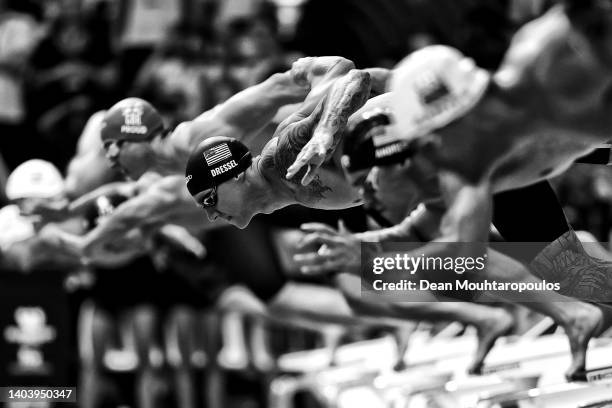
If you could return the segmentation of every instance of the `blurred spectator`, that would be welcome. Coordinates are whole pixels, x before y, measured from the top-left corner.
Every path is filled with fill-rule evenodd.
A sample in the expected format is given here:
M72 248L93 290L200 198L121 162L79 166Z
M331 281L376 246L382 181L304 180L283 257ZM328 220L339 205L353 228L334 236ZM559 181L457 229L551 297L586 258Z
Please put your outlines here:
M180 20L183 4L189 0L123 0L114 2L118 9L115 31L120 60L121 84L125 91L129 88L141 67L154 50L165 38L170 28Z
M48 32L35 49L29 62L31 71L28 109L38 131L45 142L45 157L63 170L75 152L77 139L89 116L95 111L111 102L116 79L115 69L113 65L111 46L103 15L96 14L105 10L93 9L91 14L85 15L78 0L62 0L60 12L51 23Z
M423 32L424 17L418 14L416 8L411 1L379 0L364 1L360 0L338 0L333 2L322 0L310 0L303 5L301 19L297 26L294 47L307 55L340 55L353 60L358 67L366 67L378 65L380 61L388 59L397 61L407 53L407 43L410 33ZM443 6L437 6L439 13ZM449 13L445 8L444 13Z
M264 80L274 73L289 70L292 62L299 58L299 55L285 52L278 40L278 23L276 19L276 9L272 3L264 1L259 1L248 7L223 14L223 9L217 19L216 25L222 48L222 69L218 73L219 77L211 76L210 81L216 84L213 93L217 102L221 102L237 92Z
M150 58L146 62L139 73L135 82L132 93L150 102L157 108L164 118L166 125L173 128L181 122L191 120L214 105L213 101L210 97L206 79L206 72L204 44L198 34L185 25L181 25L170 31L169 35Z
M39 38L39 25L30 15L14 10L7 0L0 0L0 150L10 170L28 158L35 157L37 152L33 151L32 134L26 130L25 121L26 115L23 91L24 72L28 58Z
M308 55L341 55L351 59L360 67L391 65L410 52L427 44L438 43L453 46L474 59L480 66L493 70L500 63L512 34L521 24L540 15L552 2L548 0L504 0L491 2L487 0L376 0L367 1L353 0L339 0L332 2L321 0L309 0L302 8L302 18L298 24L295 42L296 48Z

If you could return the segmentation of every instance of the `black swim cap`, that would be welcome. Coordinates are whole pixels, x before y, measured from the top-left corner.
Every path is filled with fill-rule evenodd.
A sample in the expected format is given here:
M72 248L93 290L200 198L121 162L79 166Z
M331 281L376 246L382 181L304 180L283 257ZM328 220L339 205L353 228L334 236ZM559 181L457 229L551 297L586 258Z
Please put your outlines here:
M201 192L214 187L232 178L246 170L251 165L252 159L250 151L243 143L233 138L222 136L215 136L207 139L200 143L192 152L188 160L186 167L186 185L191 195L194 196Z
M165 129L162 117L156 109L148 102L142 99L132 97L121 100L114 105L106 112L102 123L101 138L103 142L114 140L122 140L130 142L146 142Z
M345 138L342 162L346 169L350 172L366 169L376 166L389 165L403 162L410 154L407 141L398 138L389 131L389 126L392 122L392 116L389 110L377 108L363 114L357 123L349 129Z

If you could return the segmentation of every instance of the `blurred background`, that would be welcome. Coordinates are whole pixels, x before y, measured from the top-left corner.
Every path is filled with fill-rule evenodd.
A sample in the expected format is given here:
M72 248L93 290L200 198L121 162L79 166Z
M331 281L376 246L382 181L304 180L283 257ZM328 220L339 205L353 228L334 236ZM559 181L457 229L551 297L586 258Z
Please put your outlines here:
M438 42L456 47L482 67L496 69L516 28L543 13L553 2L546 0L29 0L0 0L0 206L10 204L3 191L9 173L27 159L43 159L55 165L65 177L71 159L77 154L79 138L91 116L129 95L143 97L157 107L172 126L193 118L241 90L289 68L299 56L340 55L353 60L358 67L391 67L410 51ZM224 228L199 237L207 249L207 258L198 260L163 242L147 255L119 268L70 266L62 262L23 266L4 262L0 270L0 385L77 385L81 407L267 407L269 380L279 374L278 357L284 353L377 335L374 330L349 331L333 326L312 329L270 321L218 306L222 295L237 284L266 301L276 295L292 271L290 256L291 231L305 221L322 221L334 226L341 217L356 231L365 228L365 216L358 210L329 213L290 207L273 215L260 217L245 231ZM608 242L612 223L612 174L608 167L577 165L554 183L573 228L591 232L599 241ZM240 254L232 259L220 257L231 245ZM300 406L318 406L305 395ZM0 241L9 228L0 222Z

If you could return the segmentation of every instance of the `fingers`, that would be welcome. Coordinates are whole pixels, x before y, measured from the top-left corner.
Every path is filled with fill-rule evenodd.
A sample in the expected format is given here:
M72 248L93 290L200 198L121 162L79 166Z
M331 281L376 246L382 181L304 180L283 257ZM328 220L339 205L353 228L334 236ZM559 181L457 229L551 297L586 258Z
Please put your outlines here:
M312 156L309 145L306 145L298 155L293 163L287 170L286 178L289 179L293 178L301 169L303 166L307 165Z
M100 196L110 196L116 194L122 195L128 197L135 195L135 183L119 182L115 182L113 183L109 183L81 196L70 203L67 209L71 212L81 213L89 208Z
M304 274L312 274L336 272L340 270L345 263L347 258L343 248L338 248L330 249L323 245L318 252L314 252L294 255L293 260L300 265L300 272Z
M338 221L338 232L341 234L350 234L351 232L346 226L343 220L341 219L339 220Z
M300 267L300 272L306 275L310 275L326 273L331 273L340 271L343 267L344 261L343 259L336 259L334 260L327 260L321 264L313 265L307 265Z
M300 227L302 231L309 232L326 232L331 234L335 234L337 231L333 228L326 224L320 223L305 223L300 226Z
M312 63L313 57L305 57L299 59L292 64L291 73L295 83L301 86L309 85L308 72L308 66Z
M304 186L308 185L316 178L317 172L320 167L325 160L325 156L317 153L309 152L303 155L296 160L288 169L286 176L287 180L292 178L303 168L301 167L307 166L306 172L302 178L301 183Z
M312 233L307 235L299 241L297 247L301 249L302 248L315 244L320 245L325 245L334 246L341 245L347 243L345 238L330 234L317 232L318 233Z
M304 166L309 165L306 173L301 180L302 185L308 185L316 177L316 172L326 159L326 150L321 146L308 143L298 155L293 164L288 168L286 176L287 180L293 178Z
M293 79L296 84L300 86L307 86L309 83L306 70L301 67L299 67L295 69L292 69L292 73Z
M307 186L313 180L315 176L315 172L316 168L311 164L309 164L306 172L303 177L301 181L302 186Z
M330 249L324 252L319 251L315 252L296 254L294 255L293 260L303 266L309 266L321 264L326 262L335 260L344 259L344 250L341 248L336 248Z
M84 212L87 208L91 207L100 196L107 195L110 191L103 191L99 189L91 192L87 193L75 200L69 204L68 208L70 212L79 213Z
M317 155L312 158L309 164L307 171L303 177L301 182L303 186L309 185L316 177L319 169L323 163L325 159L325 154L318 153Z
M83 246L81 237L62 231L54 225L46 225L39 233L39 238L52 246L56 246L61 249L78 256L83 256Z
M180 226L167 224L158 231L163 237L176 246L190 253L196 257L202 259L206 256L207 251L203 244L186 229Z

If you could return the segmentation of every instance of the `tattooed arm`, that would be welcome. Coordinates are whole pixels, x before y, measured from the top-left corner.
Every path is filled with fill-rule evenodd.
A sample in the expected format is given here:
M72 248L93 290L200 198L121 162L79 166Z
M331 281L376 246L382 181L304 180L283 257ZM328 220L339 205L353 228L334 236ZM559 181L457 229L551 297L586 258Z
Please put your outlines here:
M429 204L422 204L400 223L392 227L376 230L357 233L355 235L360 241L385 243L387 242L404 241L423 242L432 240L437 236L441 219L445 212L445 207L441 205L427 203Z
M294 63L291 70L281 73L274 74L261 83L250 87L236 94L221 104L199 116L191 122L186 134L188 138L187 146L195 146L205 138L211 135L224 135L242 139L257 133L263 128L270 123L280 108L286 105L302 103L310 105L311 111L327 92L336 79L345 75L354 67L352 61L336 56L301 58Z
M351 70L348 74L337 80L325 100L320 103L311 116L304 120L312 126L313 122L310 117L320 115L315 124L314 130L306 135L306 140L302 134L299 141L295 140L292 144L302 143L301 150L292 165L287 169L286 178L291 180L307 165L306 173L301 180L302 185L307 185L314 180L317 169L332 156L340 141L347 124L349 116L359 109L366 101L370 92L370 75L366 72L358 70ZM292 137L289 131L285 137Z

